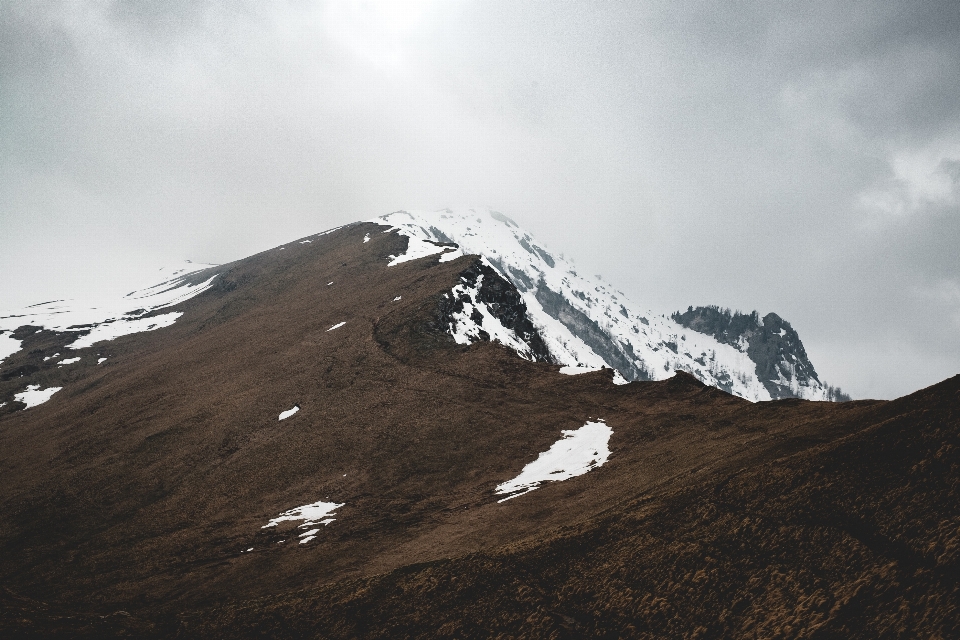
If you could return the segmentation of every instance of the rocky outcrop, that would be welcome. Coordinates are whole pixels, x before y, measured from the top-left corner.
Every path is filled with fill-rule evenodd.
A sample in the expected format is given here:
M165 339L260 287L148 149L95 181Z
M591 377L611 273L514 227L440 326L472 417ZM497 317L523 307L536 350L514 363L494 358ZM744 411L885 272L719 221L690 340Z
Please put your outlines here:
M476 333L481 340L490 341L490 333L483 329L483 317L475 306L481 304L506 329L513 332L527 348L523 354L534 361L553 363L553 359L541 336L528 317L526 306L517 288L478 258L466 269L460 273L461 284L451 293L440 299L435 327L456 334L467 304L474 308L468 319L478 327Z
M747 355L756 365L756 375L773 398L802 397L798 390L802 387L821 386L821 382L806 352L798 334L789 323L775 313L768 313L762 319L756 311L746 314L716 306L694 307L690 306L684 313L676 312L671 318L684 327L710 336L723 344L731 345ZM838 388L826 386L827 399L834 401L845 401L851 399Z

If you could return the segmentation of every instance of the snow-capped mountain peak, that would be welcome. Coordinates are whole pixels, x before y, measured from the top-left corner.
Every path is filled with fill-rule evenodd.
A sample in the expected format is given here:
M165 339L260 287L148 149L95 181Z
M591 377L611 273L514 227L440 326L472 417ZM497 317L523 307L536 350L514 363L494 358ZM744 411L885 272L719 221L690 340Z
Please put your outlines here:
M479 209L456 211L447 209L433 212L399 211L371 220L411 239L409 254L418 257L440 253L442 262L467 254L477 254L520 292L529 318L538 331L554 363L588 370L608 366L628 380L661 380L672 376L676 370L687 371L706 383L752 401L791 397L819 400L833 399L831 389L818 380L812 367L797 369L788 350L780 354L785 362L772 365L779 377L774 385L762 379L745 334L737 337L741 342L720 339L679 322L665 314L654 313L635 304L622 293L596 278L579 274L571 262L547 250L513 220L499 212ZM458 340L466 340L470 332L461 328ZM522 348L514 347L519 354L530 357Z

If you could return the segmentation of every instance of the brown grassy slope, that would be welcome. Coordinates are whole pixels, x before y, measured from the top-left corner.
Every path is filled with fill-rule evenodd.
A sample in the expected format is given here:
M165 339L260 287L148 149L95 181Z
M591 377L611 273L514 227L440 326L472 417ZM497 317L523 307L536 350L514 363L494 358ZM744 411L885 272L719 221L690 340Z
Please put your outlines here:
M862 415L864 430L841 440L655 498L641 498L540 538L443 562L400 569L383 575L216 609L185 620L182 637L420 637L559 637L960 638L960 557L960 375Z
M335 634L385 630L390 599L373 615L350 585L392 583L372 576L421 563L514 557L511 544L544 552L589 530L619 535L647 521L626 505L649 505L686 487L710 487L712 480L864 429L888 403L833 404L786 401L753 405L681 375L667 382L614 386L608 372L562 377L555 366L530 363L493 344L461 347L433 328L440 295L451 288L473 257L440 264L435 257L387 268L387 256L403 251L406 240L366 223L260 254L226 267L215 288L179 306L185 315L172 327L93 346L78 367L57 369L40 365L46 349L59 349L56 336L34 335L35 346L5 365L4 370L26 372L5 384L62 384L65 389L41 407L0 415L0 580L14 595L4 601L2 625L17 630L18 611L29 612L35 630L80 611L83 616L130 611L134 629L145 618L171 633L190 611L212 611L203 624L251 630L263 623L260 609L237 603L303 589L346 594L324 611L312 608L303 623ZM492 492L561 436L590 418L604 418L613 429L610 461L600 469L498 505ZM292 507L328 498L346 505L312 543L297 545L290 527L260 529L270 518ZM566 563L589 562L591 545L558 551ZM483 594L483 571L473 566L477 587L449 597ZM424 623L397 609L396 618L414 629ZM302 612L280 595L279 610L296 617ZM281 423L276 415L298 402L302 410ZM552 560L542 568L544 579L565 565ZM99 367L89 364L99 352L111 358ZM328 626L335 611L342 613L338 628Z

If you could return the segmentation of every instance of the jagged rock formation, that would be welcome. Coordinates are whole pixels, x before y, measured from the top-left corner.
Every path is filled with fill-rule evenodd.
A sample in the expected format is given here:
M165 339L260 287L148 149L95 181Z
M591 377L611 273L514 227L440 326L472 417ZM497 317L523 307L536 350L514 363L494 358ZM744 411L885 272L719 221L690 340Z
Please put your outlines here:
M514 348L519 354L533 361L552 363L552 358L542 338L527 316L526 306L516 288L493 269L478 259L460 274L461 283L441 298L435 326L454 336L457 341L465 344L476 340L491 341L491 330L495 339ZM484 330L484 316L495 318L496 323L488 321ZM508 331L506 336L502 330Z
M756 365L756 375L773 398L802 397L801 388L820 387L824 389L825 399L833 401L849 401L850 397L837 388L821 383L815 370L807 355L799 336L789 323L774 313L769 313L761 319L756 311L746 314L715 306L695 307L690 306L684 313L676 312L670 317L682 326L713 337L720 343L730 345L747 354Z

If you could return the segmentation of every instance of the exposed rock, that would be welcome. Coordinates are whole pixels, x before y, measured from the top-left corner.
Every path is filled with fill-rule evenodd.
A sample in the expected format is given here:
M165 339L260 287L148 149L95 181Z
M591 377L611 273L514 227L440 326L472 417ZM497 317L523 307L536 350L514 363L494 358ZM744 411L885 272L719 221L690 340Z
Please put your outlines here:
M715 306L695 307L690 306L686 312L673 314L672 318L684 327L712 336L719 342L733 346L747 354L756 365L756 374L773 399L799 397L798 388L821 383L797 333L790 324L775 313L769 313L761 319L756 311L746 314ZM827 387L828 399L835 401L847 401L851 398L838 388Z

